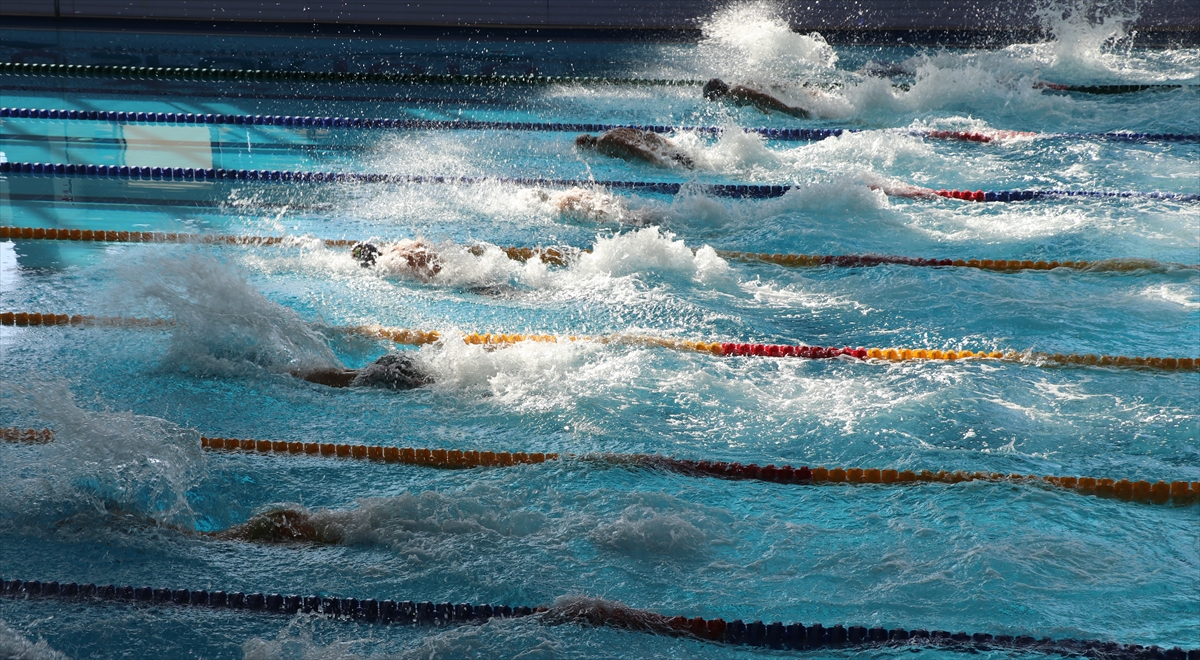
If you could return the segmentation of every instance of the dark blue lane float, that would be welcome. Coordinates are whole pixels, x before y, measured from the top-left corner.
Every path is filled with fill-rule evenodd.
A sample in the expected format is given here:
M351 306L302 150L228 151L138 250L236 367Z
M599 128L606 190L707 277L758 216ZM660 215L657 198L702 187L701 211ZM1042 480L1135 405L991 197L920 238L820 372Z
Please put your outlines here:
M547 624L569 623L620 628L677 637L692 638L719 643L796 650L823 648L895 647L926 647L967 652L999 650L1116 660L1200 660L1200 649L1189 650L1091 640L1041 638L932 630L852 626L753 621L671 617L606 601L577 600L564 606L540 607L443 603L347 598L324 595L308 596L124 586L13 580L0 579L0 596L28 600L56 600L93 603L114 602L146 606L198 607L281 615L304 614L387 625L416 625L439 626L477 624L497 619L537 616Z
M712 126L681 126L625 124L535 122L510 122L463 120L436 120L356 117L209 114L48 109L0 107L0 118L19 118L103 122L121 124L138 124L270 126L301 128L343 128L409 130L486 130L554 132L601 132L617 128L629 128L663 134L675 132L694 132L712 135L722 134L726 129ZM1074 139L1096 139L1131 142L1200 142L1200 134L1151 133L1147 132L1109 132L1105 133L1075 133L1021 134L1030 137ZM773 140L788 141L817 141L850 133L867 132L869 129L785 128L760 127L743 129ZM895 129L919 136L975 142L991 142L996 138L981 132ZM1003 135L1010 131L998 131Z
M463 184L496 183L543 187L597 186L646 194L676 195L687 189L718 197L759 199L781 197L796 186L757 184L687 184L671 182L559 179L512 177L470 177L411 175L404 174L203 168L183 168L51 163L1 162L0 174L52 177L83 177L150 181L199 182L234 181L311 183L410 184ZM1200 194L1164 192L1038 190L962 191L940 190L906 197L942 197L981 202L1009 202L1077 198L1136 198L1188 202L1200 201Z
M0 75L71 78L104 78L128 80L178 80L192 82L303 82L377 84L414 84L500 86L534 86L575 84L579 85L702 86L708 81L701 79L665 79L610 77L474 74L441 74L385 72L349 72L327 71L223 69L196 67L157 67L114 65L92 65L0 62ZM1127 94L1141 92L1168 91L1195 87L1177 83L1153 83L1074 85L1042 81L1033 84L1035 89L1098 95ZM909 86L901 83L893 86L906 90Z

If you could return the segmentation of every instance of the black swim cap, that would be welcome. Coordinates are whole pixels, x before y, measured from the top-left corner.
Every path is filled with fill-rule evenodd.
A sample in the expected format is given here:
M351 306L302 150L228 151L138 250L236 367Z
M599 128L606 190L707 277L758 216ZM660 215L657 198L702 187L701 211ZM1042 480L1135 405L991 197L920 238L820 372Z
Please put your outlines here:
M594 148L598 142L597 138L589 134L581 134L575 139L575 143L578 147L587 148Z
M729 90L729 86L720 79L714 78L707 82L703 89L704 97L709 100L715 100L727 94Z
M377 256L380 254L380 250L371 243L361 242L354 245L351 252L353 258L359 262L360 266L365 268L374 264Z
M415 359L403 353L390 353L382 356L374 362L361 369L350 385L354 387L371 387L395 390L408 390L431 384L435 381Z

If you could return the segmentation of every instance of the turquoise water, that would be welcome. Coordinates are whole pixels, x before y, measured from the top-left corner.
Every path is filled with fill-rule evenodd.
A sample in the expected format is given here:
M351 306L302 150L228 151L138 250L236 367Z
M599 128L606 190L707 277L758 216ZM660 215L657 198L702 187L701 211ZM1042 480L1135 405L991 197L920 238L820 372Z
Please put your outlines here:
M708 78L754 82L817 111L808 121L707 104L697 88L543 87L514 89L112 81L0 78L1 106L72 109L867 129L816 143L776 142L730 130L719 138L683 133L672 136L699 164L690 172L576 153L569 133L481 131L427 132L140 125L11 118L0 123L0 149L9 161L796 185L797 190L772 201L596 192L591 212L559 212L554 191L511 185L324 185L142 182L14 177L0 180L0 225L302 236L284 248L0 242L0 309L177 318L173 331L0 327L0 426L54 427L53 445L0 445L0 576L10 578L534 606L583 595L667 614L1105 639L1131 643L1200 647L1198 508L1133 504L1014 484L806 487L707 479L579 461L455 472L324 459L201 452L197 435L526 452L641 452L711 460L1200 481L1198 373L1047 367L1002 362L902 363L725 358L609 344L523 344L490 352L455 341L456 332L635 333L709 340L1192 357L1200 356L1200 273L1168 264L1200 262L1200 205L1151 199L1067 199L1008 204L890 198L871 186L989 189L1034 188L1200 192L1200 145L1024 138L981 144L929 140L898 129L1200 132L1197 49L1140 50L1136 41L1103 42L1112 28L1059 23L1057 41L989 50L831 47L816 37L792 34L762 6L715 15L699 43L654 44L250 38L0 30L7 58L59 52L63 62L285 68L366 70L385 59L401 70ZM445 629L395 627L195 609L9 600L0 598L0 655L95 657L743 657L777 652L523 619ZM1063 260L1145 257L1166 265L1125 273L910 268L800 269L725 261L703 247L767 252ZM363 366L393 347L340 335L333 327L367 323L440 330L450 338L414 352L438 382L411 392L327 389L287 375L299 367ZM430 282L357 263L309 238L415 238L440 243L445 268ZM302 507L345 537L334 546L267 545L202 538L279 505ZM496 249L472 255L471 246L563 245L593 250L561 268L511 262ZM1037 80L1067 83L1188 83L1180 90L1097 97L1035 90ZM862 73L873 60L903 64L908 92Z

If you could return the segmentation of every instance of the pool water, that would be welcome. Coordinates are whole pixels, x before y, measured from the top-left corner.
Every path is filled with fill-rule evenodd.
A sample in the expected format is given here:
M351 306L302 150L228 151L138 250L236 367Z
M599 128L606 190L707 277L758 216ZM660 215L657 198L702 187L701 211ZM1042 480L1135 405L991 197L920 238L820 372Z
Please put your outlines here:
M815 112L807 121L705 102L698 87L358 85L0 77L1 107L58 109L719 126L723 134L672 133L697 164L694 170L631 163L575 150L572 132L424 131L0 119L0 150L10 162L791 185L786 196L767 200L713 198L692 185L676 196L595 189L590 211L561 212L557 188L510 184L309 184L253 181L177 182L11 175L0 179L0 226L296 236L281 247L8 241L0 244L0 310L174 318L171 328L0 327L0 427L54 428L51 445L0 444L0 577L23 579L536 606L584 595L671 615L1091 638L1192 648L1200 645L1200 517L1196 506L1137 504L1022 483L804 486L704 478L578 459L494 469L446 470L329 458L201 451L199 436L523 452L661 454L696 460L1200 481L1198 372L1057 366L1009 361L897 362L722 357L618 343L532 341L492 350L463 344L459 333L637 334L711 341L1198 357L1200 340L1200 204L1172 199L1067 198L1003 204L886 196L880 188L1117 190L1200 193L1200 144L1020 136L982 144L924 138L917 130L1200 133L1200 48L1139 49L1136 36L1110 40L1120 15L1100 26L1058 21L1051 42L972 50L828 45L817 36L792 34L766 4L718 11L697 44L261 37L0 29L0 56L12 61L279 69L596 75L752 82ZM740 657L777 651L516 618L458 627L384 627L325 618L0 598L0 657L400 658ZM883 267L800 269L722 259L713 251L1047 260L1149 259L1152 267L1116 272ZM389 350L408 350L437 380L421 390L330 389L291 377L292 370L364 366ZM279 506L303 508L343 539L334 545L264 544L202 537ZM440 246L444 268L429 281L355 263L348 251L315 240L420 238ZM345 335L336 328L367 323L441 331L443 342L416 348ZM493 246L582 248L565 267L511 261ZM1161 91L1095 96L1036 88L1038 81L1068 84L1180 84ZM740 127L860 128L815 143L769 140ZM868 74L883 63L900 65L892 82ZM881 658L904 650L856 651Z

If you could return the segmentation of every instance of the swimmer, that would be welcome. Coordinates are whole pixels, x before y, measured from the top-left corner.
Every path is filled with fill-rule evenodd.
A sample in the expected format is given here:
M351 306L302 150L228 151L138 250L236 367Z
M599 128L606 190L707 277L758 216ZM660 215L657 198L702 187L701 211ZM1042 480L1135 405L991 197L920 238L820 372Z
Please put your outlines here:
M931 189L901 182L887 182L882 184L868 183L868 188L872 190L880 190L889 197L899 197L915 199L928 199L937 197L936 191Z
M611 627L670 636L685 636L689 634L686 620L681 617L668 617L654 612L632 608L619 602L591 598L579 597L563 599L549 608L540 607L536 610L543 615L548 623L571 623L601 627Z
M314 371L292 372L293 376L310 382L335 388L356 387L366 387L395 390L407 390L414 389L434 383L433 378L415 359L402 353L389 353L381 357L371 364L359 370L347 369L326 369Z
M218 539L263 543L295 543L336 544L343 541L344 536L337 523L338 514L322 516L322 520L314 520L314 515L307 510L283 507L271 509L253 516L247 522L219 531L199 531L180 525L157 520L136 509L130 509L112 501L101 502L101 513L106 514L112 524L122 527L156 527L169 529L188 536L199 536ZM93 519L84 517L82 513L57 521L55 528L69 528L80 527Z
M264 543L309 543L330 545L340 543L343 539L342 533L328 526L314 524L310 512L286 508L267 511L251 517L247 522L222 531L202 533L203 535L223 540L234 540Z
M694 167L693 159L682 151L670 140L655 133L631 128L613 128L596 137L588 134L579 135L574 142L581 149L595 150L604 155L629 161L641 160L659 166L670 166L674 164L690 169Z
M364 268L375 265L378 260L382 266L408 275L421 281L427 282L433 279L443 268L438 254L431 243L423 239L404 239L386 247L386 251L382 251L375 245L363 242L355 244L351 251L352 257Z
M728 100L738 106L752 106L764 113L778 112L800 118L809 118L811 113L806 109L790 106L769 94L741 85L730 86L719 79L714 78L705 85L703 91L704 97L710 101Z
M539 198L545 202L549 202L560 215L568 219L607 222L621 222L638 226L645 226L654 220L650 212L644 209L631 209L619 198L608 193L589 190L578 187L573 187L567 190L550 193L538 191Z

